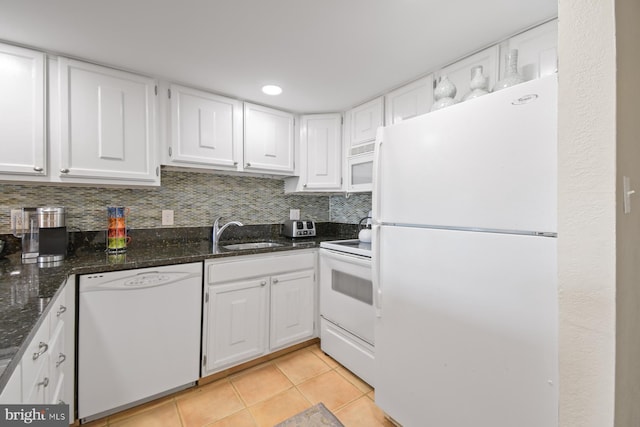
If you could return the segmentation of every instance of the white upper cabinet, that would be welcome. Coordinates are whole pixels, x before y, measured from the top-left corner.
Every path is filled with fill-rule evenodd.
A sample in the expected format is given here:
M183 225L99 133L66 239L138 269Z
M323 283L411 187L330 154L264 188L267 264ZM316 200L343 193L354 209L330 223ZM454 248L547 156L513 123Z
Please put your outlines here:
M59 58L60 95L60 122L61 145L60 176L62 181L92 183L96 182L135 185L160 185L160 175L157 157L156 126L156 82L151 78L65 58Z
M168 160L167 164L211 167L236 171L242 146L242 103L236 100L190 88L173 84L170 88L170 137L167 152Z
M0 158L0 179L18 179L31 176L41 177L47 174L46 149L45 114L45 55L39 52L0 43L0 150L2 154ZM12 178L7 175L18 175Z
M488 78L488 86L491 91L498 80L499 54L499 47L496 45L460 60L448 66L441 69L438 73L438 77L446 75L455 86L457 90L455 99L459 101L470 91L471 69L477 66L483 66L483 75Z
M342 116L338 114L318 114L316 115L306 115L301 117L299 153L299 177L287 178L285 182L285 191L289 192L302 191L340 191L342 183L342 146L341 142L342 124Z
M552 74L557 72L557 48L558 30L557 19L549 22L517 35L509 39L509 41L502 46L501 63L500 72L503 76L505 68L505 57L510 49L518 49L518 70L526 80L530 80Z
M377 129L384 124L384 97L379 97L345 112L345 156L346 160L344 170L346 181L343 187L346 192L367 192L372 190L372 180L373 154Z
M385 95L385 122L388 126L429 112L434 101L433 96L433 74L429 75L397 89Z
M375 140L377 128L384 125L383 118L384 120L383 112L384 106L383 101L383 97L379 97L373 100L352 109L347 112L347 127L349 134L349 145L351 149L358 146L372 142ZM359 154L355 152L352 152L347 155Z
M286 175L292 175L294 171L294 115L286 112L245 102L244 107L244 170L251 172L268 173Z

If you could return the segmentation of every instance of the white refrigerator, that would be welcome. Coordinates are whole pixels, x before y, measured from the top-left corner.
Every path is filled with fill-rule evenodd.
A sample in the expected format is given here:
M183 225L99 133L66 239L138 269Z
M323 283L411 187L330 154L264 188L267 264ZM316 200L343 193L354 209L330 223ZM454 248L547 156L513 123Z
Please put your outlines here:
M405 427L554 427L558 422L557 266L556 256L557 108L557 80L556 75L525 83L378 130L374 166L373 215L373 271L377 317L375 331L375 400L388 416Z

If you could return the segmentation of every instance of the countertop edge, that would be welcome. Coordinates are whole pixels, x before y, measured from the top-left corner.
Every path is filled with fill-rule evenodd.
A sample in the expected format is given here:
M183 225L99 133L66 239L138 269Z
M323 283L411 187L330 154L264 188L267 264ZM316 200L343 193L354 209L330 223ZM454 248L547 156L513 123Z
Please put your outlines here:
M266 248L233 251L229 250L219 250L203 253L194 249L194 255L182 255L163 258L155 258L147 260L139 260L118 264L104 265L106 264L71 265L58 274L64 277L57 286L56 290L51 297L26 336L18 347L17 351L11 356L11 360L0 374L0 395L3 391L25 353L28 345L32 340L46 317L50 313L52 304L68 281L70 276L144 268L204 261L210 259L251 255L258 254L266 254L299 250L318 250L321 238L297 245L289 240L283 246ZM334 236L323 240L336 240Z

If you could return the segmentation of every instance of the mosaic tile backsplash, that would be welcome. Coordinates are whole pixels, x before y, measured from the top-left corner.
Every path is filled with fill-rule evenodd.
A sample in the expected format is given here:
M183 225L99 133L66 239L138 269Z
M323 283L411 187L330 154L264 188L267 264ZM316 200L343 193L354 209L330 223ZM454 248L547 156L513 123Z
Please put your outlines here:
M165 209L174 210L174 227L200 227L211 226L216 217L222 216L224 221L237 220L247 224L269 224L280 223L289 218L289 209L300 209L301 218L322 222L357 223L361 217L366 216L371 204L370 194L344 196L284 195L283 180L266 178L220 175L186 171L174 171L162 170L162 187L128 189L118 188L55 186L28 184L21 185L0 183L0 234L10 234L10 211L15 208L42 206L65 206L67 210L67 226L70 231L102 230L106 228L106 205L125 206L130 209L127 225L133 229L161 228L161 211Z

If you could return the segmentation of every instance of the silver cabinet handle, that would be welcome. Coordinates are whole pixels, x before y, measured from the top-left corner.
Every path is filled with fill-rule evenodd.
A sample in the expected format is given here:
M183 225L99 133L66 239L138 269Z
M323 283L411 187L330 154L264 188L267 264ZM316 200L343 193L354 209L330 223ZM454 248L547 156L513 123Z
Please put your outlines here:
M261 281L260 286L262 287L266 286L267 282L265 281Z
M272 281L273 284L276 284L280 281L276 278L273 278Z
M156 168L156 176L160 176L160 168L158 165Z
M235 166L239 165L238 164L238 162L236 161L232 164Z
M58 404L66 404L66 402L61 399L59 399Z
M35 166L34 165L33 170L37 172L42 172L44 170L43 167Z
M33 353L33 360L36 360L48 350L48 346L46 343L42 342L40 342L38 347L40 351Z
M62 353L59 353L59 358L57 362L56 363L56 368L60 366L66 359L66 355Z
M60 173L65 174L67 174L71 171L67 168L62 168L61 170L60 168Z
M64 305L60 305L59 309L56 315L58 317L62 314L67 311L67 309Z
M246 166L247 167L251 167L251 163L246 163L245 167Z
M47 377L46 376L42 382L39 382L35 385L40 386L47 387L49 384L49 378Z

